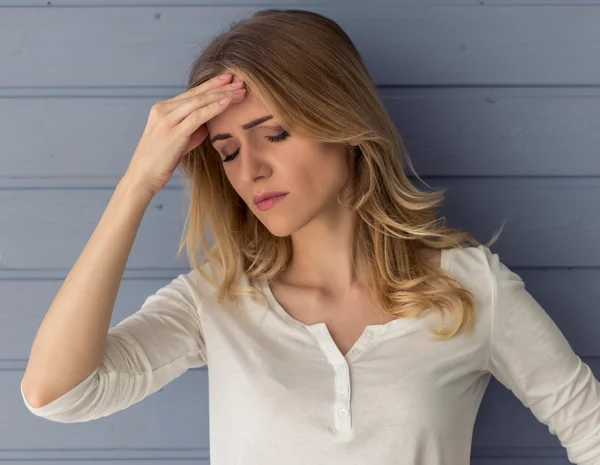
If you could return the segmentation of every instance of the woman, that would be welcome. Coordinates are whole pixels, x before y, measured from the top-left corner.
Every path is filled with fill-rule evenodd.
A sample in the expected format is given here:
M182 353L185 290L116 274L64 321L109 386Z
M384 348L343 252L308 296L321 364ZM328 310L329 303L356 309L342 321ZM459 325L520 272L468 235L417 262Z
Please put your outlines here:
M264 10L236 24L209 44L194 65L186 92L153 107L143 137L96 230L59 291L36 336L21 389L26 406L36 415L58 422L82 422L106 416L135 404L193 367L209 366L211 464L258 464L469 464L473 423L491 375L495 376L557 434L574 464L600 464L600 385L549 317L525 289L523 281L470 234L445 226L434 210L443 201L443 191L424 192L411 185L403 170L402 159L413 169L401 141L352 42L334 21L314 13L298 10ZM184 241L193 268L147 298L140 309L111 329L108 325L127 257L147 204L166 184L177 166L184 174L191 200ZM210 245L205 226L215 234Z

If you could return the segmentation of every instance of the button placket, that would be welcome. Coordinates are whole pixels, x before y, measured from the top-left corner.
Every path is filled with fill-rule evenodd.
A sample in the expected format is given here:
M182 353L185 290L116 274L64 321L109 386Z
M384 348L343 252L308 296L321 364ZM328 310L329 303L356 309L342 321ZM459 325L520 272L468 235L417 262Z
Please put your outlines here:
M336 428L337 431L350 431L352 427L351 394L351 383L349 367L351 362L361 353L362 349L358 346L352 348L349 354L343 359L347 360L347 370L341 370L336 374L335 385L335 403L334 408Z
M340 364L336 367L335 384L336 386L334 411L335 415L336 423L335 427L332 431L347 431L352 429L352 413L350 405L351 399L351 392L350 365L364 350L372 340L377 328L367 328L356 342L355 345L345 357L343 357L346 363Z
M351 430L351 410L350 406L351 394L350 373L347 364L341 364L336 367L336 371L334 383L335 395L334 406L333 406L335 418L335 429L339 431Z
M366 328L362 335L349 352L344 356L336 345L324 323L319 323L306 328L314 332L326 356L334 369L335 375L334 380L333 393L334 397L333 408L334 422L335 426L331 428L331 432L348 431L352 431L351 391L350 368L351 364L363 353L365 349L372 341L375 335L387 328L382 325L376 325Z
M365 350L368 345L372 342L373 338L377 331L384 329L382 328L367 328L360 337L355 343L351 350L347 353L345 357L349 363L354 362Z
M326 325L321 323L307 327L315 333L324 352L334 369L333 393L334 397L332 408L333 422L332 432L348 431L351 430L350 389L350 376L348 362L336 346L327 329Z

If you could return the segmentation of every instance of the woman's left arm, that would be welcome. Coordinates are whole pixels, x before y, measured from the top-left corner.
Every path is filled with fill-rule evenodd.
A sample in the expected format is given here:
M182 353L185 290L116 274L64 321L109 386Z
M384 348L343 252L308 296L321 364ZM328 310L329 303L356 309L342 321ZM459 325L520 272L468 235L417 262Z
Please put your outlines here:
M552 319L526 289L523 280L500 261L498 255L484 247L491 271L493 299L490 351L487 369L494 377L515 394L524 405L528 407L539 421L547 425L551 433L557 436L567 452L569 460L578 465L600 465L600 382L594 376L589 366L581 360Z

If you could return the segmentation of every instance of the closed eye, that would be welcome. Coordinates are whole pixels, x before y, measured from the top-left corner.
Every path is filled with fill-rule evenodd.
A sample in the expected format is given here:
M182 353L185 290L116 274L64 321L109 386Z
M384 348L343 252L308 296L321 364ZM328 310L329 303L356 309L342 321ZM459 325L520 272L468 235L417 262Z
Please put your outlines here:
M275 143L283 140L290 136L290 134L285 130L280 133L274 136L265 136L266 139L273 143ZM229 162L236 158L239 153L240 149L238 148L236 151L231 154L227 155L223 161L224 163Z

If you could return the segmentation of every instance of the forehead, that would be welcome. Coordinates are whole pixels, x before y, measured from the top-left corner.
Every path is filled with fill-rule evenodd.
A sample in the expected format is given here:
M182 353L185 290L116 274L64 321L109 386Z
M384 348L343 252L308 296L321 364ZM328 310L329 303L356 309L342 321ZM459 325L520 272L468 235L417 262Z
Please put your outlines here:
M230 103L226 109L209 120L206 124L210 136L217 133L224 132L228 132L241 130L242 125L252 120L269 114L267 108L257 99L252 95L248 95L240 103Z

